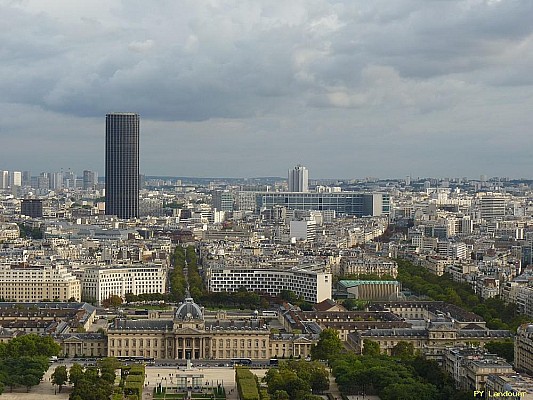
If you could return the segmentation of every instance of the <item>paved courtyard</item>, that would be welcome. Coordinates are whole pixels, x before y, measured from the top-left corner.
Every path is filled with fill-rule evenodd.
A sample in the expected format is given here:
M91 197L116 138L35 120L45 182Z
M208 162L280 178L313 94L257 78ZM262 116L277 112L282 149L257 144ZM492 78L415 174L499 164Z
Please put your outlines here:
M70 386L63 387L62 393L57 393L57 389L51 383L51 375L58 364L53 364L46 373L41 383L37 386L32 388L28 394L24 388L17 389L14 393L10 393L8 387L1 396L2 400L54 400L68 399L70 391ZM238 397L235 388L235 374L233 368L227 367L212 367L208 368L193 368L189 373L196 375L203 375L202 379L203 383L209 382L209 385L215 385L219 384L223 385L226 389L228 400L236 400ZM145 387L143 394L143 399L151 399L154 387L159 383L163 382L163 386L176 386L176 375L180 374L184 374L184 366L179 370L175 367L147 367L146 372ZM258 377L263 377L266 371L263 368L258 370L252 370ZM70 368L69 364L66 368Z
M186 372L183 367L178 368L170 367L146 367L146 374L145 385L143 393L143 399L152 399L153 389L160 383L164 386L178 386L178 375L191 374L196 376L203 375L201 381L203 385L215 386L219 384L225 387L228 400L238 400L235 383L235 373L232 367L222 367L194 368ZM32 388L28 394L25 389L21 388L11 394L8 387L1 396L2 400L57 400L68 399L71 389L68 385L62 389L62 393L57 393L57 389L51 383L51 375L58 364L53 364L46 373L41 383L37 386ZM340 400L340 394L333 377L330 376L330 392ZM267 369L254 369L251 371L261 379L265 374ZM365 396L365 400L378 399L377 397L371 396ZM350 400L361 400L356 396L350 396ZM67 368L70 368L71 364L67 364Z

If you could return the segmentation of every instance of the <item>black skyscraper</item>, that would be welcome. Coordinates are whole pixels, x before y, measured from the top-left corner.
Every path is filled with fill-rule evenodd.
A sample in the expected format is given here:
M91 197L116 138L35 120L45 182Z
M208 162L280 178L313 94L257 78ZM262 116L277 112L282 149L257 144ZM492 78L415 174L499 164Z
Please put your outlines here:
M106 215L114 215L125 219L138 217L139 199L139 115L135 113L112 113L106 115L106 146L105 187Z

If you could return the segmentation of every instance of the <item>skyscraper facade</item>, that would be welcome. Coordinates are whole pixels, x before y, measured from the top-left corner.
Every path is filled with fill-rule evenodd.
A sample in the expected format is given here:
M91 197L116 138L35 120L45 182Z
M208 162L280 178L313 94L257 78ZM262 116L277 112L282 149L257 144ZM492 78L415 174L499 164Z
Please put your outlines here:
M308 192L308 171L306 167L299 165L291 169L288 170L288 192Z
M120 218L126 219L138 217L139 209L139 131L140 119L137 113L112 113L106 115L106 154L105 177L105 215L115 215Z

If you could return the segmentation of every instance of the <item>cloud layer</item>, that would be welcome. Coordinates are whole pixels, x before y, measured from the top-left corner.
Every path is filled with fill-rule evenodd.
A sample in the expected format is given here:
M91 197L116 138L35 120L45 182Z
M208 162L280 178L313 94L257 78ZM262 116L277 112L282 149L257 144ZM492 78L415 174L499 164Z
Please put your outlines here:
M324 0L262 1L81 1L32 1L0 2L0 142L0 169L103 169L104 114L113 111L138 111L143 118L142 170L148 174L212 176L284 175L287 168L299 162L308 166L312 177L415 176L476 176L480 174L530 177L531 163L526 149L531 147L533 89L533 1L517 1L328 1Z

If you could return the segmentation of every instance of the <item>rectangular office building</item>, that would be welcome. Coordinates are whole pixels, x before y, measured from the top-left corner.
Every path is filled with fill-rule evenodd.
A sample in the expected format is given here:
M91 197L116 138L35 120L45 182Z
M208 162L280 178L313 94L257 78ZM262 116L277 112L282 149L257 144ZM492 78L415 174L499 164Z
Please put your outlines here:
M338 214L356 216L360 217L367 216L378 216L389 215L390 207L390 198L389 194L381 193L366 193L344 192L320 193L280 192L257 192L256 197L257 209L270 208L277 206L283 206L289 209L302 210L333 210Z

